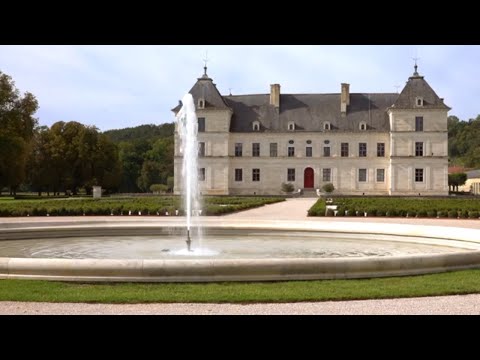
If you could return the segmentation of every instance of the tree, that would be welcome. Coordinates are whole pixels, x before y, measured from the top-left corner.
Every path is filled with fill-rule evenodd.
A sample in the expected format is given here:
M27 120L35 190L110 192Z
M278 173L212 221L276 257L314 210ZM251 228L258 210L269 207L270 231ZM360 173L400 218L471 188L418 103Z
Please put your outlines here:
M30 151L31 143L34 134L34 130L38 123L37 119L33 117L34 113L38 110L38 103L35 97L31 93L27 92L21 96L11 77L5 74L0 71L0 176L0 189L5 186L9 186L11 193L15 194L18 187L24 180L26 175L25 170L28 156Z
M147 160L143 164L140 176L137 180L137 184L140 189L145 192L149 191L151 184L157 184L161 183L160 178L160 167L158 163L153 161Z
M448 177L448 181L449 189L452 188L452 191L458 191L458 187L464 185L467 179L467 174L465 173L455 173L453 174L449 174Z

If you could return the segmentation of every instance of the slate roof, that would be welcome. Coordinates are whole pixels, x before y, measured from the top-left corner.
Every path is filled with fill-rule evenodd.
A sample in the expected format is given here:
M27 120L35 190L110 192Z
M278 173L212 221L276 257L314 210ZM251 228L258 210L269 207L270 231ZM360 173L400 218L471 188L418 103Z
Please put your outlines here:
M424 79L424 77L415 72L413 76L410 77L394 105L395 108L402 109L411 109L415 108L415 102L417 97L423 97L423 104L422 108L433 109L451 109L446 105L445 105L435 92Z
M359 131L360 122L364 121L367 125L367 131L390 131L387 108L393 105L399 94L388 93L382 94L372 94L354 93L350 94L350 102L346 116L342 116L340 109L340 93L336 94L281 94L279 112L269 102L270 94L229 96L225 96L226 103L232 108L233 113L230 130L232 132L252 132L252 121L259 121L261 125L261 131L281 132L288 131L288 123L292 121L295 123L295 131L323 131L323 122L330 122L332 131Z
M367 126L367 131L384 132L391 131L387 112L388 108L401 109L411 109L415 108L416 97L422 97L424 101L424 108L450 109L437 95L425 80L415 71L400 94L394 93L351 93L346 115L340 112L340 93L328 94L280 94L280 108L270 105L270 94L237 95L222 96L206 72L197 81L189 92L193 95L196 107L200 97L205 99L205 109L231 109L233 112L230 129L231 132L253 132L253 121L260 121L260 131L271 132L283 132L288 131L288 123L294 122L296 131L324 131L324 122L330 122L332 131L360 132L360 123L365 122ZM182 105L178 105L173 110L176 114Z
M205 99L205 109L229 109L224 99L216 87L216 84L214 84L212 79L207 76L206 71L203 76L197 79L197 81L194 85L189 92L193 97L195 102L195 106L198 107L198 99L202 98ZM181 106L179 103L172 111L177 112L180 110Z

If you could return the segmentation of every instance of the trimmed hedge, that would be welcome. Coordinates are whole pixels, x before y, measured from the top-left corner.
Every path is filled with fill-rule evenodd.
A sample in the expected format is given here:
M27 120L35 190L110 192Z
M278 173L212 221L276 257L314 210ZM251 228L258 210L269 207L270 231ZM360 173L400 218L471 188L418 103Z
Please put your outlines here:
M456 198L452 199L424 198L392 198L388 197L382 198L375 197L375 198L364 197L360 198L336 197L334 201L333 205L337 205L339 210L336 216L364 216L364 212L370 217L374 216L381 217L385 216L390 217L407 217L430 218L465 218L478 219L480 212L480 199L460 199ZM308 212L308 216L325 216L325 203L323 199L319 199ZM328 212L326 216L333 216L333 213Z
M180 215L184 215L183 200L179 197L171 196L169 197L155 197L109 198L95 199L91 198L73 199L15 200L0 203L0 217L37 216L93 216L97 215L132 216L146 215L155 216L175 215L177 209ZM220 215L257 207L286 200L284 198L276 197L207 197L203 198L202 215Z

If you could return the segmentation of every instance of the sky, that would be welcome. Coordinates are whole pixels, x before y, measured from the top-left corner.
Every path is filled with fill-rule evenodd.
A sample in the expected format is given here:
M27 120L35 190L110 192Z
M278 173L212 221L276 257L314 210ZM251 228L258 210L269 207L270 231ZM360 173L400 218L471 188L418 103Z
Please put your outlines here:
M0 50L0 71L11 76L22 93L29 91L38 99L40 107L36 115L40 124L49 126L58 121L75 121L98 128L102 131L148 124L158 124L175 121L172 109L203 73L204 59L207 58L208 73L223 95L255 94L270 93L270 84L280 83L282 93L339 93L341 82L350 83L350 92L399 92L413 72L414 58L418 58L418 71L451 109L449 115L456 115L463 121L476 117L480 112L480 46L436 46L414 45L367 46L233 45L95 45L91 46L65 45L1 45Z

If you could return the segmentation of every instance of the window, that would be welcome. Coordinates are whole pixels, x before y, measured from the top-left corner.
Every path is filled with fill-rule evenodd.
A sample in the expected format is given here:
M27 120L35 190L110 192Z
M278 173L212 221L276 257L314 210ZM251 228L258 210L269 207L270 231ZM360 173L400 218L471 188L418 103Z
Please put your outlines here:
M416 142L415 145L415 156L423 156L423 142Z
M325 122L324 125L324 130L331 130L331 124L329 122Z
M295 130L295 126L294 122L289 122L288 125L288 130L292 131Z
M203 117L199 117L198 120L198 132L205 132L205 118Z
M311 140L307 140L306 142L307 144L311 144L313 142Z
M330 157L330 147L328 146L324 146L323 149L323 156L326 157Z
M367 155L367 143L359 143L359 157L366 157Z
M379 182L384 182L385 178L385 169L377 169L376 172L376 181Z
M202 98L201 97L198 101L198 108L200 109L204 109L205 107L205 100Z
M348 157L349 155L349 144L347 143L341 143L341 157Z
M239 182L243 181L243 169L235 169L235 181Z
M331 180L331 169L329 168L324 168L322 172L322 180L325 182L330 182Z
M260 169L252 169L252 181L260 181Z
M415 118L415 131L420 132L418 131L423 131L423 116L418 116L416 117Z
M200 157L204 157L205 155L205 142L199 142L198 156Z
M358 181L361 182L366 182L367 180L367 169L359 169L358 177Z
M289 140L288 143L290 144L294 144L294 140Z
M312 147L306 147L306 157L312 157Z
M287 181L295 181L295 169L287 169Z
M424 174L424 169L420 169L416 168L415 171L415 182L423 182Z
M201 181L205 181L205 168L199 168L198 171L199 169L198 176L198 180Z
M270 157L277 157L277 143L270 143Z
M260 125L258 121L254 121L256 122L253 122L253 131L259 131L260 129Z
M242 157L242 143L235 143L235 157Z
M377 157L384 157L385 155L385 143L377 143Z
M423 106L423 98L419 97L417 97L416 100L416 106Z
M367 126L365 122L361 122L359 125L359 129L362 131L365 131L367 128Z
M255 157L259 157L260 155L260 143L252 143L252 156Z
M294 157L295 155L294 147L288 147L288 157Z

